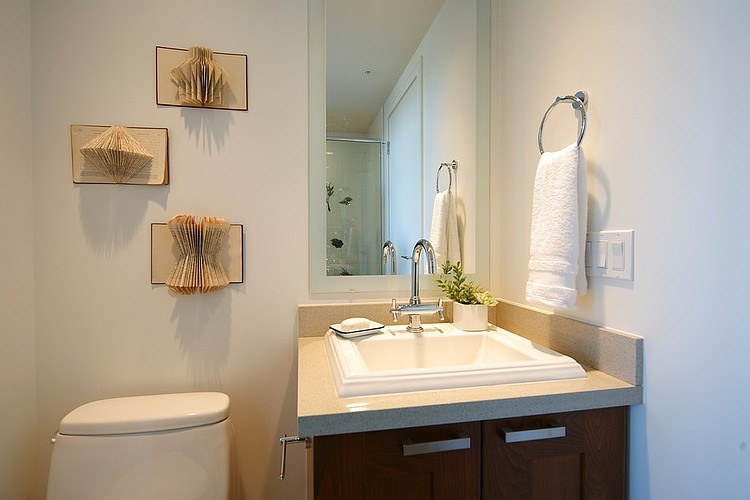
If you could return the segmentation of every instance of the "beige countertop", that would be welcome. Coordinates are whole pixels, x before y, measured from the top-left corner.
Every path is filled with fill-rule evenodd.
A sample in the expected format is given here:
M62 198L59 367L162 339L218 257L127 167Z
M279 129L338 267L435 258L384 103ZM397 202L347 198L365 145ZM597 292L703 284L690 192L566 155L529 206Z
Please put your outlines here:
M338 398L322 337L299 337L298 359L298 434L305 437L471 421L639 404L642 402L642 387L623 381L602 371L586 367L587 378L574 380L515 384L370 396Z

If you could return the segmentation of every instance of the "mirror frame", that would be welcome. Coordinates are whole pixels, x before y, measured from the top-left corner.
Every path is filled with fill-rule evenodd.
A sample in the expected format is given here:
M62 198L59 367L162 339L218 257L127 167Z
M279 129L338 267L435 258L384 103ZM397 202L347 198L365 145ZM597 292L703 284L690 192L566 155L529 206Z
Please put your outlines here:
M411 285L411 277L407 275L326 276L326 219L325 215L326 151L326 115L325 0L308 0L308 122L309 129L308 148L308 181L309 193L308 225L309 285L310 293L405 292L399 295L408 296ZM490 51L491 0L477 0L477 76L476 199L476 272L468 277L489 286L489 215L490 113ZM421 279L419 291L430 293L438 290L434 279ZM412 249L404 249L401 253L408 253Z

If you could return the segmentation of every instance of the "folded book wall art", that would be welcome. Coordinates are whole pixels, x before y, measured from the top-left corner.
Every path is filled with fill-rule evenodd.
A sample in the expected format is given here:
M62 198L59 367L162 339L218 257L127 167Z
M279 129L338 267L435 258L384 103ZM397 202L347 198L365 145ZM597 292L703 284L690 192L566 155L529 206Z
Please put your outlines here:
M73 183L160 185L169 184L168 153L168 130L163 128L87 125L70 125Z
M156 46L156 101L158 105L237 110L247 111L247 56L243 54L234 54L218 52L206 47L191 47L187 49Z
M181 214L173 217L165 224L152 224L152 284L165 284L173 291L181 295L189 295L197 292L206 293L220 290L232 283L242 282L242 225L230 224L223 218L209 216L200 218L190 215Z
M170 70L171 80L178 90L178 97L181 104L192 106L223 105L222 91L225 85L228 74L214 59L214 55L211 49L203 47L191 47L188 51L188 59Z

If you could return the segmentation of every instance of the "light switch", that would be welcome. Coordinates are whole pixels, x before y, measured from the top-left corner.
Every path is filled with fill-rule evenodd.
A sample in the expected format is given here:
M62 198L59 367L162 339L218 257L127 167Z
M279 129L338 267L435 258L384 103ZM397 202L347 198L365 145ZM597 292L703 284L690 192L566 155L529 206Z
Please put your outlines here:
M607 268L607 240L599 240L596 245L597 251L597 267L602 268Z
M624 269L624 241L613 241L611 245L612 249L612 270L623 271Z
M634 230L622 230L620 231L598 231L586 233L586 254L585 258L586 266L585 271L587 276L633 281L633 274L634 261Z

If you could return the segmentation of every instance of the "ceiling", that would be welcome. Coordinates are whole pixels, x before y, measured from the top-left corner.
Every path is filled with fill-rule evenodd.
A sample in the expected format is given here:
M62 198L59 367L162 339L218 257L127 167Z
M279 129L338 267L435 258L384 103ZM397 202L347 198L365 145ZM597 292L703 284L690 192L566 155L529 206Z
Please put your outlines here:
M328 135L337 135L350 133L365 134L442 6L445 0L326 0L326 75L327 89L326 98Z

